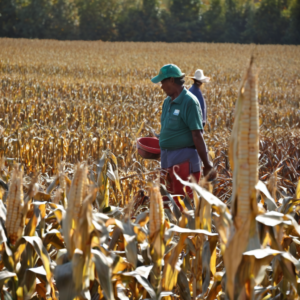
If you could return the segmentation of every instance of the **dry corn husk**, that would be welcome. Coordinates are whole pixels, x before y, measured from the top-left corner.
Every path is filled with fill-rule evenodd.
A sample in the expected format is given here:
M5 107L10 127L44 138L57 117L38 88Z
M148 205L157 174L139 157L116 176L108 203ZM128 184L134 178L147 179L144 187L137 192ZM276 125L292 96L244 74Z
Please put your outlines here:
M229 157L231 165L233 169L233 188L232 197L233 201L232 210L236 225L240 226L243 221L250 216L252 212L257 213L256 194L255 186L258 181L258 165L259 143L259 112L257 94L257 76L254 70L252 60L250 66L240 89L235 111L235 120L229 144Z
M9 240L13 246L16 242L22 235L25 223L24 210L23 187L23 173L16 165L14 169L13 169L11 181L8 193L7 202L6 200L7 207L7 211L6 222L5 224Z
M162 261L164 253L164 225L165 221L163 203L161 195L158 187L149 187L150 203L150 209L149 232L149 239L151 255L154 265L150 276L151 282L157 294L159 294L161 287L161 277Z
M72 257L75 249L76 242L74 233L79 226L79 221L80 219L83 200L87 192L87 168L85 164L78 163L76 167L73 180L70 189L68 199L68 207L66 213L65 221L63 227L63 231L64 233L66 246L68 250L69 256Z
M82 164L78 163L75 172L74 176L69 193L68 201L69 203L69 207L68 209L71 214L73 219L75 220L79 220L80 212L82 205L83 200L87 193L87 168L85 164Z
M154 237L155 234L161 230L161 227L164 223L164 214L163 203L161 195L158 187L151 187L150 190L150 216L149 225L150 237Z
M250 64L240 89L235 112L235 118L234 125L229 144L229 157L231 165L233 169L232 216L234 222L231 229L231 232L224 255L224 262L226 269L227 280L226 285L226 290L230 299L234 299L235 281L235 276L242 258L243 253L246 249L251 250L260 247L257 237L255 218L258 212L255 187L258 181L258 164L259 142L259 123L257 89L257 78L254 67L252 58Z

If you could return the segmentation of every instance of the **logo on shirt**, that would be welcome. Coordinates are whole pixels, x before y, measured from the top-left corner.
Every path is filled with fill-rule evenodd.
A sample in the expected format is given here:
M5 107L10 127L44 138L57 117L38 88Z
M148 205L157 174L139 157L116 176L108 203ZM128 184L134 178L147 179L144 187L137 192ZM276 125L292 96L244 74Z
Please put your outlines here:
M173 113L173 115L178 116L180 112L180 110L176 109L175 109Z

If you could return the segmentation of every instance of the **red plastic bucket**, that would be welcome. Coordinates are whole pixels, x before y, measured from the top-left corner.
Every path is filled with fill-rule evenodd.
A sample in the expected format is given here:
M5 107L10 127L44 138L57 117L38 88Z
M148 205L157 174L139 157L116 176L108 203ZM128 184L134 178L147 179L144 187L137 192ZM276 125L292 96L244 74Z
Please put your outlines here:
M137 147L139 155L147 159L158 159L160 156L161 151L159 145L159 141L157 138L153 137L143 137L137 139Z

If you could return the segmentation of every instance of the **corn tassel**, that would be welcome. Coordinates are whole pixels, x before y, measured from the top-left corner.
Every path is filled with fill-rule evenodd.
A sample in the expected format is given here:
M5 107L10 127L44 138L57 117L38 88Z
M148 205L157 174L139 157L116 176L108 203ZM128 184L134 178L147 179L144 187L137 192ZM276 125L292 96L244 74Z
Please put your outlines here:
M24 223L25 219L23 215L24 204L23 195L23 184L22 171L15 167L12 174L12 177L8 193L7 202L7 211L6 222L5 224L9 240L12 245L15 245L16 241L22 236L23 229L25 224Z

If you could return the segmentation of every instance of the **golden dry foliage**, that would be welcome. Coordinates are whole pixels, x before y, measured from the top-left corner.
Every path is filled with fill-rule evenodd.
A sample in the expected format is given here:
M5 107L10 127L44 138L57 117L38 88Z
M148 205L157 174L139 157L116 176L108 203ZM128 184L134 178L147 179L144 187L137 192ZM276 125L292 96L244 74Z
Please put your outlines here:
M158 167L158 163L141 159L137 154L135 142L137 132L141 136L151 135L151 127L158 133L160 129L160 112L164 96L159 86L151 83L150 78L156 74L161 66L169 62L178 64L185 73L191 75L200 66L212 80L202 88L207 103L208 117L205 133L206 142L215 154L217 169L222 175L219 188L214 191L226 201L231 197L227 192L231 187L231 173L228 162L227 143L234 120L234 104L237 98L241 75L244 71L245 64L253 50L257 58L257 64L260 68L260 88L258 95L260 110L261 148L264 152L260 159L262 166L260 176L264 175L269 176L269 170L282 160L286 167L280 171L278 175L284 175L278 188L288 189L288 194L295 192L293 185L297 178L297 169L293 169L289 164L294 164L293 157L285 154L286 143L297 145L299 138L297 132L300 123L299 110L299 74L297 64L293 63L299 57L299 48L292 46L261 46L213 44L163 44L83 42L71 42L1 39L0 68L0 123L2 130L0 137L0 155L10 159L7 163L11 167L11 161L16 160L24 166L24 172L29 175L36 170L53 177L57 172L59 163L64 160L70 176L73 165L80 161L86 161L89 165L93 164L93 172L97 169L95 162L101 157L104 150L110 149L117 159L120 179L129 175L147 173ZM136 176L121 181L121 188L124 200L119 192L115 195L110 186L109 196L111 203L128 202L127 186L131 186L134 192L145 185L145 178ZM185 84L190 85L192 81L187 79ZM162 53L168 53L167 59ZM296 149L290 149L291 155ZM283 154L274 156L274 152Z
M284 297L292 300L298 297L300 248L299 206L300 108L299 46L264 46L196 43L186 44L144 43L123 43L0 39L0 195L0 231L1 237L0 273L2 287L0 297L4 299L157 299L164 297L170 299L261 299ZM181 199L183 213L171 203L170 210L164 209L159 188L152 186L147 190L146 186L156 181L161 162L141 159L136 150L136 137L159 133L161 109L165 96L159 86L152 84L150 80L165 63L175 63L189 76L201 67L212 82L201 87L209 109L204 137L219 177L210 185L185 182L194 192L193 199ZM9 203L17 203L17 194L24 189L24 221L13 213ZM244 79L245 64L253 52L260 75L259 87L253 64L249 67ZM13 168L16 161L24 168L24 176ZM11 233L8 228L19 231L16 237L7 240ZM187 79L187 87L193 82ZM258 126L261 135L258 142Z

